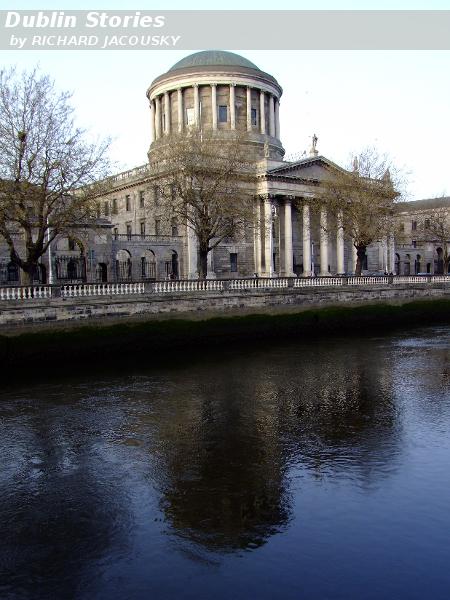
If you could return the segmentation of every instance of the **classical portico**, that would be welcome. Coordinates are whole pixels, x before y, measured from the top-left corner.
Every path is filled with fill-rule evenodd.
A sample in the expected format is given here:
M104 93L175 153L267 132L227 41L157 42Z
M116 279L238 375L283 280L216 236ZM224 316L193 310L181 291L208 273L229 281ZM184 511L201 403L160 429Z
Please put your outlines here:
M260 193L256 202L256 219L260 221L260 226L256 228L254 245L255 253L254 268L258 275L267 277L275 275L290 276L294 274L305 277L318 276L341 275L355 271L356 263L354 248L350 240L345 238L342 224L343 214L338 214L336 219L329 214L318 193L318 182L325 171L336 167L332 162L319 155L314 146L310 156L295 162L274 167L259 175L259 185Z

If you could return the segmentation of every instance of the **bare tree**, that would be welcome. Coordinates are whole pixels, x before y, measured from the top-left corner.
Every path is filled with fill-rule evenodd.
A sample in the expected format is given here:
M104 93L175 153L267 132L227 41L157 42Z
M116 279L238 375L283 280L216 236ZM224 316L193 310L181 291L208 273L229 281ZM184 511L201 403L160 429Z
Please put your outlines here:
M199 277L203 280L207 275L208 253L227 238L239 238L254 224L253 197L246 192L244 183L252 177L251 167L246 161L246 153L240 134L226 135L209 130L203 131L196 128L189 128L185 133L168 136L163 139L158 148L154 149L150 164L150 168L162 199L162 210L166 221L175 220L193 231L198 241L199 259Z
M394 203L400 194L398 187L401 182L400 171L394 167L386 155L381 155L373 148L366 148L355 155L346 169L334 169L321 184L319 197L334 217L335 222L342 227L344 234L351 239L357 253L356 275L361 275L364 259L369 245L389 235L394 233Z
M54 83L48 76L40 74L36 69L29 73L18 74L15 69L0 72L0 234L6 242L12 263L20 267L24 274L23 281L31 283L40 258L46 251L50 243L59 235L72 232L78 226L94 226L96 214L95 199L100 190L96 181L104 179L109 167L107 156L109 140L93 142L87 140L85 131L75 126L73 115L74 110L69 103L70 94L66 92L61 93L56 90Z

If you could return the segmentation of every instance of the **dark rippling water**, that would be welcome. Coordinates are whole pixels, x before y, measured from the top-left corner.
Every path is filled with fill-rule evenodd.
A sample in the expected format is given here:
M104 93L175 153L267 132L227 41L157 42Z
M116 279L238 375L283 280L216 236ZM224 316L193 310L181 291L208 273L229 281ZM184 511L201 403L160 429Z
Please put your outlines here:
M89 375L11 387L3 390L0 405L1 461L0 484L0 599L52 600L219 599L448 600L450 596L450 328L432 328L377 338L333 339L236 351L184 361L175 356L172 367L150 367Z

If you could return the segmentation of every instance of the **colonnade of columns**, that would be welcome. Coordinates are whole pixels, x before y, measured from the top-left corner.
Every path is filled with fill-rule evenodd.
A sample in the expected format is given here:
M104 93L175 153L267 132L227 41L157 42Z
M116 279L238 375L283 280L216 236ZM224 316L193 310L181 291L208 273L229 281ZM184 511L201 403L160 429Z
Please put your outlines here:
M256 272L265 276L274 276L273 252L274 250L273 231L274 206L271 196L263 196L262 203L256 202L256 217L257 223L255 239L255 268ZM278 201L278 205L281 229L280 234L279 252L280 262L278 275L292 276L294 272L292 211L292 196L286 196ZM309 202L304 202L301 212L302 218L303 276L308 277L314 275L313 268L311 229L311 208ZM329 275L330 256L329 251L329 241L328 216L326 207L322 206L320 210L320 251L319 256L320 264L319 275L324 276ZM344 252L345 248L343 227L341 214L336 225L336 256L337 274L342 275L346 272ZM356 266L356 255L354 255L354 266Z
M278 139L280 138L279 104L278 97L262 89L254 88L250 86L240 86L235 83L228 84L229 92L229 122L231 130L236 129L236 87L246 87L246 129L250 132L255 130L262 134L267 134ZM150 108L151 114L150 125L151 143L163 136L173 132L173 127L171 115L172 92L167 91L150 99ZM177 87L177 132L182 132L186 124L184 113L186 108L194 108L194 125L199 125L201 117L200 112L200 84L195 84L189 87L193 90L193 106L185 107L185 91L187 87ZM223 84L212 83L207 85L211 88L211 111L212 115L211 124L213 130L218 130L218 116L217 85ZM257 108L252 105L252 89L259 89L259 117L255 126L252 122L252 108ZM266 101L268 97L268 132L266 125Z

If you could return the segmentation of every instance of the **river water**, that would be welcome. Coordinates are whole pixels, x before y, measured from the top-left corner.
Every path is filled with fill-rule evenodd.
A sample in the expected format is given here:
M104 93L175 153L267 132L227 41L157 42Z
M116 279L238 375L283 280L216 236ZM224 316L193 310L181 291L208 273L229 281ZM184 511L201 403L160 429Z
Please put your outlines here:
M145 357L147 366L76 375L28 384L19 382L1 392L0 408L0 599L48 600L233 599L449 600L450 596L450 327L439 327L392 334L380 337L368 336L231 349L215 356L174 357L171 365L152 366L152 356Z

